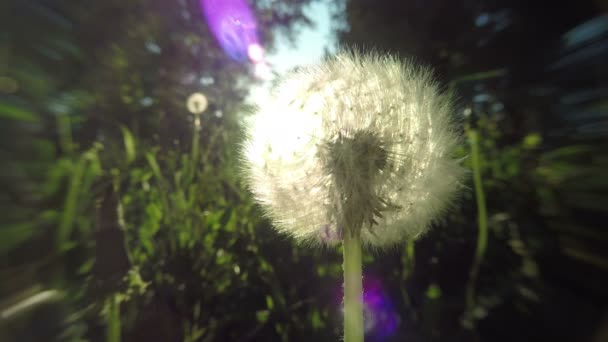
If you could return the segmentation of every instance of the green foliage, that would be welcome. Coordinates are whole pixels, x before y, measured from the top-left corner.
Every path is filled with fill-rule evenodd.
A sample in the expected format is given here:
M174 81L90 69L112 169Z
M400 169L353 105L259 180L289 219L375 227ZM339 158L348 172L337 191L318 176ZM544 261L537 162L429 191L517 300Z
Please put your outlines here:
M185 340L213 340L219 338L234 338L240 333L229 328L235 324L244 324L252 334L277 334L283 338L298 331L319 330L319 314L311 318L317 323L306 324L290 312L303 309L297 298L302 295L285 289L293 286L284 283L281 273L298 267L297 259L277 263L272 255L279 253L272 233L261 218L249 194L243 187L236 172L237 168L234 150L219 148L230 141L222 126L205 128L215 131L205 150L195 158L187 151L165 151L161 154L159 148L136 152L137 157L125 175L115 175L120 180L121 198L130 250L136 267L146 285L144 292L133 292L126 303L128 312L144 313L155 302L168 300L174 303L184 325L180 333ZM330 264L331 275L320 275L334 282L341 277L340 263ZM141 328L136 317L125 329L134 332ZM323 258L316 253L312 253L301 261L310 262L310 258ZM310 269L308 277L316 278L314 269ZM260 229L270 236L260 236ZM296 255L303 252L297 249L292 251ZM261 298L260 303L250 299ZM317 265L327 264L318 260Z
M8 3L9 13L14 13L2 37L2 67L9 65L7 74L2 74L0 106L2 158L9 161L0 181L8 190L2 198L3 221L0 230L0 252L9 256L2 266L20 269L0 290L3 297L34 281L67 290L67 303L90 328L88 335L94 340L105 333L98 331L98 314L108 299L95 296L95 269L99 263L97 249L100 219L95 217L96 206L108 186L119 191L124 222L114 222L118 228L124 225L134 268L122 280L126 284L115 297L120 303L112 306L108 338L137 336L150 328L143 323L150 318L147 308L168 302L177 310L176 319L168 321L176 333L165 340L212 340L216 337L240 333L229 326L249 320L252 336L260 333L253 312L266 306L263 299L268 295L286 316L286 299L279 284L268 237L258 237L259 226L265 225L237 179L236 151L240 103L252 78L247 67L224 56L202 20L198 1L105 1L95 5L58 0L51 3L40 1ZM295 23L308 22L301 9L309 0L301 0L279 7L256 6L261 32L269 50L276 30L291 34ZM202 118L203 131L193 131L184 101L193 91L204 91L212 104ZM262 298L261 303L243 304L243 298ZM194 135L202 137L193 149Z
M14 106L8 103L0 103L0 118L4 119L8 119L22 121L31 122L35 122L37 119L36 115L28 111L17 106Z
M606 152L605 125L605 93L597 94L592 90L605 85L606 71L590 56L565 63L569 55L588 53L587 43L604 41L603 33L583 30L604 21L603 17L591 19L595 3L583 1L565 6L548 20L539 19L547 6L542 5L534 9L506 1L491 3L474 2L467 6L454 2L409 2L344 0L340 17L344 22L338 34L341 43L394 54L433 66L439 80L458 98L466 132L475 131L478 137L479 168L471 172L470 191L464 194L460 210L451 214L450 219L415 245L403 249L399 274L394 277L401 280L402 317L409 333L419 326L424 340L494 340L579 339L597 327L589 318L599 319L604 309L596 304L606 296L607 238L602 223L607 220ZM463 319L468 276L472 268L478 268L479 276L474 285L476 293L470 320ZM476 186L472 178L483 185L487 204L487 231L477 223ZM422 298L433 283L441 287L443 296L432 304ZM535 319L552 311L555 325L562 329L543 329L544 324ZM473 169L474 153L464 144L460 154L466 167ZM561 313L566 302L584 312L575 319ZM473 261L480 250L486 250L482 262ZM475 240L484 242L475 253ZM514 54L527 57L520 60L511 58ZM543 50L543 59L532 56ZM599 60L606 56L593 55Z
M58 225L56 242L58 250L65 251L75 242L69 240L77 217L83 215L83 204L89 204L95 200L91 195L90 191L94 182L101 173L101 167L98 155L99 145L97 145L85 152L73 163L67 165L67 169L70 171L66 197ZM91 227L87 224L80 226L85 237L91 232Z

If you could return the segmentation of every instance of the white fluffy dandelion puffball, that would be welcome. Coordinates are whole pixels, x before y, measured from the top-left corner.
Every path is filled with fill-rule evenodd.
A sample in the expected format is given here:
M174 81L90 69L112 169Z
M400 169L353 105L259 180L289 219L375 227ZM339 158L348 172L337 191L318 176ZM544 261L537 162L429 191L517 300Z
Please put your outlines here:
M248 136L243 150L244 170L251 191L277 229L305 242L329 242L341 240L344 233L359 233L364 245L378 247L394 245L404 240L419 237L446 210L460 188L464 171L451 154L460 137L451 119L452 102L448 95L441 94L429 71L391 57L343 52L316 66L303 68L282 78L275 88L269 100L259 106L248 125Z

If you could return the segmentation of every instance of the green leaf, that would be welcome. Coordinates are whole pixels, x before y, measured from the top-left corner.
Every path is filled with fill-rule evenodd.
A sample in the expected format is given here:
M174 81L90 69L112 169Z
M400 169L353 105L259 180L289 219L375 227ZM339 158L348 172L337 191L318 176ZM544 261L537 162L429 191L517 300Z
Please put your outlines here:
M319 329L324 327L324 324L320 314L319 310L314 310L311 316L311 324L314 330L319 330Z
M123 137L123 142L124 144L127 163L129 164L135 160L136 156L136 152L135 139L134 137L127 127L123 126L120 127Z
M437 284L433 283L427 288L426 294L427 298L432 299L432 300L440 298L442 293L440 288Z
M268 310L273 310L274 306L274 302L271 296L267 295L266 298L266 303Z
M531 133L527 135L526 135L523 141L523 147L527 149L532 149L537 147L542 141L540 134L536 133Z
M10 104L4 102L0 102L0 119L9 119L13 120L29 122L33 122L38 121L38 117L34 114L26 110Z
M149 203L146 207L146 213L151 221L156 222L160 221L162 217L162 211L160 207L157 203L151 202L153 203Z
M234 230L236 226L237 218L234 210L227 208L224 213L221 219L221 224L224 228L224 230L230 232L234 231Z
M36 231L36 224L29 222L24 223L14 224L13 225L7 226L0 228L0 253L5 253L17 247L22 243L30 238Z
M82 202L91 202L83 200L90 196L90 189L95 179L101 172L101 168L97 153L98 146L95 146L84 153L73 167L64 204L63 210L56 236L56 243L59 249L63 251L67 250L70 244L68 240L70 236L77 218L77 211Z
M145 156L147 161L148 161L149 166L151 167L155 177L160 181L162 181L163 180L159 165L158 164L155 156L151 152L147 152Z
M63 214L61 218L57 233L56 241L57 245L60 250L66 250L68 239L71 233L76 214L78 203L78 195L81 190L80 186L82 181L83 173L85 172L86 164L85 158L80 158L73 171L71 176L67 194L64 204L63 210Z
M267 310L260 310L256 312L256 318L258 322L262 323L266 323L268 319L269 315L269 311Z
M92 268L95 260L93 259L89 259L82 264L78 270L78 274L85 274L91 271Z
M543 154L540 158L540 162L546 162L554 160L560 160L579 156L593 151L593 149L591 146L583 145L570 145L568 146L562 147Z

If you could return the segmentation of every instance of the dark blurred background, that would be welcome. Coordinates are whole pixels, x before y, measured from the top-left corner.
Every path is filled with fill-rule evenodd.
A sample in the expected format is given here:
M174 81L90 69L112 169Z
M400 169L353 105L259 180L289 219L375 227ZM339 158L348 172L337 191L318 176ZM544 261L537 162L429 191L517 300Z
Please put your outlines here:
M477 141L466 140L459 152L469 169L473 154L479 158L488 225L478 224L480 205L472 179L458 207L423 239L386 252L367 252L364 258L364 285L369 296L377 299L366 307L367 341L608 341L608 1L425 0L268 0L264 1L160 0L10 0L0 3L0 185L0 341L340 341L342 334L341 294L342 272L340 248L308 249L274 232L239 179L238 146L242 138L243 119L255 104L251 89L263 89L280 72L271 57L291 48L303 55L312 46L330 53L340 46L391 53L434 68L443 88L456 94L464 135L477 134ZM324 24L332 30L328 40L303 42L299 32L319 30ZM318 7L332 14L329 22L319 23ZM191 94L203 94L209 103L205 111L202 102Z

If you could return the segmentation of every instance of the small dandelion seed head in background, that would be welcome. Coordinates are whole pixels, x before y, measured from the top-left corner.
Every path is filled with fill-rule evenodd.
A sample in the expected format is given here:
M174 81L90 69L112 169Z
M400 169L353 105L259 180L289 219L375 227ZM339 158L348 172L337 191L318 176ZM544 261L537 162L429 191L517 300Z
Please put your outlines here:
M451 154L461 139L452 120L452 102L449 96L441 93L428 70L389 56L343 52L316 66L304 67L283 77L275 88L270 98L257 109L247 127L248 135L243 151L244 172L251 191L277 229L301 241L313 243L329 243L341 241L345 225L361 225L361 237L364 244L377 247L389 246L421 235L446 211L460 189L464 171Z

